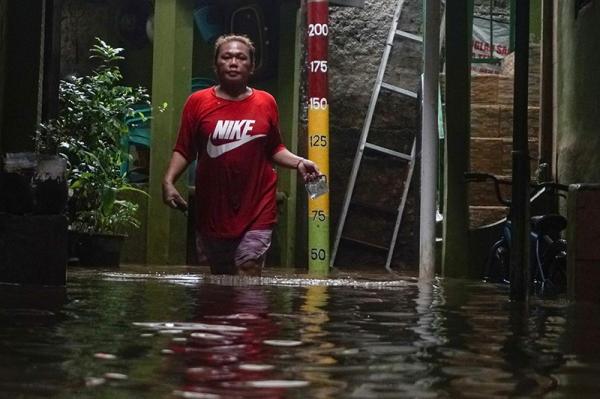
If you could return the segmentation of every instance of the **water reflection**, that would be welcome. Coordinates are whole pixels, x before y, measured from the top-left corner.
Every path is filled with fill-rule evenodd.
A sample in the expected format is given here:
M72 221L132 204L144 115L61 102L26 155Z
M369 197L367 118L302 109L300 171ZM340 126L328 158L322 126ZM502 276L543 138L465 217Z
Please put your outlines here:
M326 308L329 299L328 286L312 286L306 288L302 303L300 307L300 320L302 324L300 332L301 340L306 344L306 348L298 354L304 364L315 365L313 369L305 369L301 373L304 379L311 382L310 396L316 398L336 398L342 393L347 384L342 381L337 381L327 372L328 368L338 364L336 354L341 352L341 348L336 347L336 344L329 340L329 333L326 328L330 319Z
M184 384L173 392L175 396L186 397L251 397L274 398L283 397L287 389L303 387L309 385L308 381L289 378L281 373L271 362L278 357L287 356L287 348L304 343L300 341L270 339L278 336L280 330L269 314L272 306L264 289L256 286L228 286L208 284L199 287L195 301L193 322L136 322L135 326L156 331L160 334L177 335L170 342L167 353L173 355L170 368L181 372L184 376Z
M104 398L108 397L155 398L183 397L196 398L301 398L472 397L596 397L600 384L595 380L600 368L600 311L597 305L569 305L558 300L532 302L527 306L509 301L505 288L458 280L435 280L426 284L413 280L380 281L349 278L322 280L271 276L253 280L232 279L220 280L187 271L163 273L129 270L101 274L90 270L71 272L67 289L60 291L0 286L0 397Z

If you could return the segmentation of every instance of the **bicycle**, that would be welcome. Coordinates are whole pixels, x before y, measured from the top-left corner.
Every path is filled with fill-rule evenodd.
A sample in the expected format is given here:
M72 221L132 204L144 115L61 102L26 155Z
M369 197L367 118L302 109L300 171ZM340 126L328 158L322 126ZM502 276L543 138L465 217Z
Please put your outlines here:
M566 268L567 242L561 238L561 232L567 227L567 220L561 215L553 213L547 213L530 217L530 262L532 282L538 293L542 296L552 296L565 292L567 283ZM491 246L484 269L484 281L499 283L510 283L510 252L512 236L511 215L511 201L504 198L500 188L500 184L511 185L511 181L501 180L496 176L488 173L474 172L469 172L464 174L468 182L483 182L487 180L493 181L497 200L509 209L506 219L502 227L501 237ZM536 184L531 184L533 191L531 195L531 202L544 195L562 196L561 191L569 191L567 186L551 182L545 182Z

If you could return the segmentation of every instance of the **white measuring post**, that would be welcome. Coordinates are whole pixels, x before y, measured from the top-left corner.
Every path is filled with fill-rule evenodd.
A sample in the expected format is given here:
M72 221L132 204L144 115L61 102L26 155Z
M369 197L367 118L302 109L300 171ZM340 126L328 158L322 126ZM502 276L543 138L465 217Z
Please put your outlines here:
M435 275L436 249L436 236L435 232L436 212L438 157L438 102L440 27L440 0L425 0L424 25L424 48L423 55L424 70L422 84L422 98L421 175L420 226L419 279L433 279Z

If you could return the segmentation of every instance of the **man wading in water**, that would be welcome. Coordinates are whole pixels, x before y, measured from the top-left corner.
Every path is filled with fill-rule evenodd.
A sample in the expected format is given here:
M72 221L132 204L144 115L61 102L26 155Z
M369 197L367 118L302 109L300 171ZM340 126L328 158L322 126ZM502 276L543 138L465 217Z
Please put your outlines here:
M187 209L187 203L173 185L191 161L197 158L196 177L196 212L197 250L208 258L212 274L237 274L259 276L265 259L265 254L271 243L272 231L276 221L276 188L277 176L272 164L298 170L305 182L319 177L319 171L315 163L291 153L282 143L277 105L273 97L266 92L248 87L247 83L254 70L254 46L246 36L224 35L216 40L214 63L219 85L192 93L183 109L177 141L162 184L163 202L173 208Z

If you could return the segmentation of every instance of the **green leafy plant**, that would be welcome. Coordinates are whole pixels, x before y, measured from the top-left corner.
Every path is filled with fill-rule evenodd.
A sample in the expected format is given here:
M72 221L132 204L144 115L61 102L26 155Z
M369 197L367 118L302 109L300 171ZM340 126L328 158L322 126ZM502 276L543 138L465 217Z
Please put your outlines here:
M122 141L128 133L127 118L136 115L136 105L150 104L146 88L121 85L123 77L117 63L124 59L121 48L114 48L97 38L97 43L90 49L91 57L100 63L89 75L73 77L60 82L59 91L60 110L56 118L41 124L36 136L37 151L44 153L57 153L68 160L67 177L71 194L69 215L72 229L83 232L122 233L126 227L139 227L140 223L136 216L138 205L122 198L122 194L131 191L147 194L131 185L120 168L129 155L122 150Z

